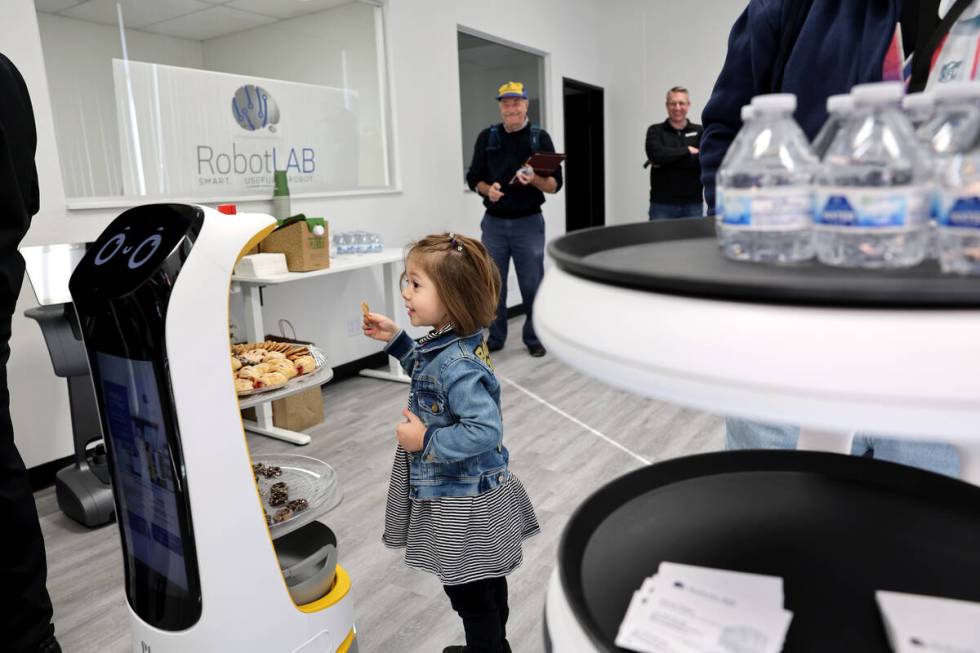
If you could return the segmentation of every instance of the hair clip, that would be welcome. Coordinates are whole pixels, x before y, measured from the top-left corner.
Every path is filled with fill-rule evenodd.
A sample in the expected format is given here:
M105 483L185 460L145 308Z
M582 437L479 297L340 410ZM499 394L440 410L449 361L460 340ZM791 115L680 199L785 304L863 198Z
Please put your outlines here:
M450 232L448 235L452 246L454 248L459 252L463 252L463 245L458 241L454 232Z

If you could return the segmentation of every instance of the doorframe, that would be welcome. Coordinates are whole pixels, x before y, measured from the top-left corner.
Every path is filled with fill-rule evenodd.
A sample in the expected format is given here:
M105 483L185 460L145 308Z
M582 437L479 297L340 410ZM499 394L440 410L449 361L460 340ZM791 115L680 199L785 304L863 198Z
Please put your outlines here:
M602 191L602 208L603 226L608 225L607 214L606 181L606 124L605 120L606 114L605 102L606 98L604 87L599 86L569 77L563 76L561 85L562 107L563 132L568 128L564 123L564 102L566 86L573 87L578 87L579 90L602 93L602 119L601 123L602 131L602 150L601 155L602 161L603 175L601 187ZM566 229L567 227L567 207L566 209ZM567 142L567 135L564 140Z

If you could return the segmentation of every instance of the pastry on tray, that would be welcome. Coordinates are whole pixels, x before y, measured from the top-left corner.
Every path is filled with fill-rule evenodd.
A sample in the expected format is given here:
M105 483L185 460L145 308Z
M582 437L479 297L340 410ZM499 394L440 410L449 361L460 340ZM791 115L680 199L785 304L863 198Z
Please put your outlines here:
M242 379L248 379L254 381L258 380L268 370L262 370L256 369L258 366L243 366L237 373L237 378Z
M298 375L298 371L294 363L285 358L280 360L272 360L263 364L268 366L268 372L278 372L284 375L289 379L296 377Z
M314 358L309 355L301 356L292 361L294 364L299 374L306 374L314 372L316 369L316 363Z
M236 392L240 393L243 392L250 391L254 389L254 384L252 380L240 378L234 378Z
M279 372L267 372L259 377L256 387L274 387L282 385L286 383L288 379L285 375Z

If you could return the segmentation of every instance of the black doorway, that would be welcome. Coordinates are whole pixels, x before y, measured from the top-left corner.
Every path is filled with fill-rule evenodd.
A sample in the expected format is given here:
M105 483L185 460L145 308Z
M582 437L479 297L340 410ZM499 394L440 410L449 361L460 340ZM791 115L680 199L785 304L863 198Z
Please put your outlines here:
M567 156L564 173L564 190L566 197L566 231L571 232L576 230L605 224L604 203L604 138L603 89L563 77L564 129L565 152Z

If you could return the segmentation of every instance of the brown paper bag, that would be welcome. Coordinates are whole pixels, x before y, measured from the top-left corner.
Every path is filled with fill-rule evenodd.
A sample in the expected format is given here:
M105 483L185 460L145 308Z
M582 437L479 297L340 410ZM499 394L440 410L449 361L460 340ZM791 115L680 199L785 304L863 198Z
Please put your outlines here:
M277 427L295 431L302 431L323 422L325 417L323 398L320 387L315 387L272 402L273 425ZM242 411L243 418L251 420L256 420L254 407Z
M312 218L308 221L304 219L297 220L273 232L262 241L259 249L264 253L281 253L285 255L288 270L292 272L303 272L329 267L329 234L327 222L321 219ZM311 230L310 221L324 225L324 235L316 236Z

